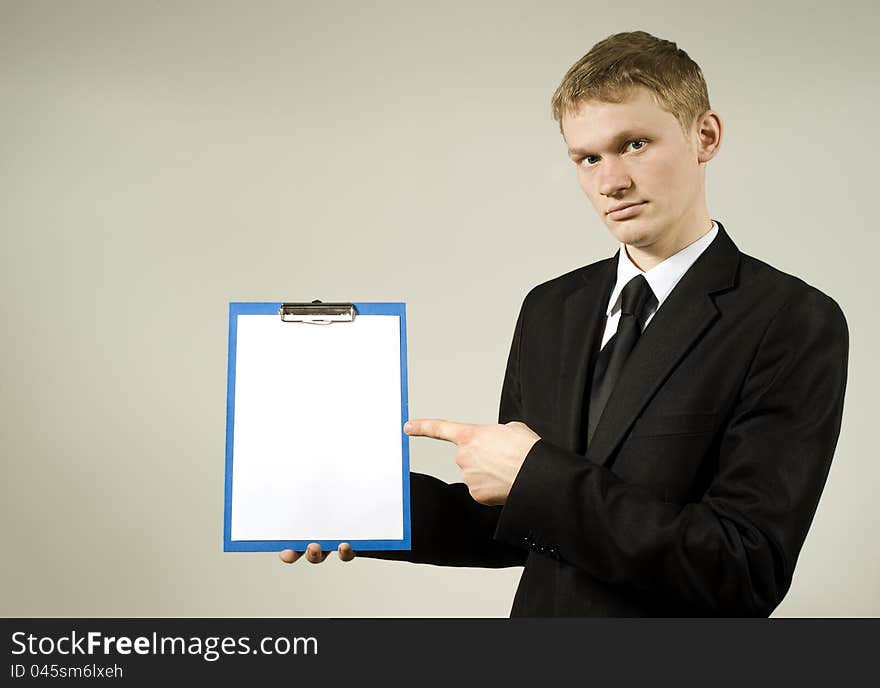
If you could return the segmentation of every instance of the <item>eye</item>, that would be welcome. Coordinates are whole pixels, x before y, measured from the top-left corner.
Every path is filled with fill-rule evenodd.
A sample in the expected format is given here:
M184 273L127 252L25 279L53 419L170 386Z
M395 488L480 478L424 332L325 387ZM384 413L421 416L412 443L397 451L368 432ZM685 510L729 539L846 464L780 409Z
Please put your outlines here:
M585 167L589 167L593 166L598 158L593 155L587 155L575 161L578 166ZM646 145L647 145L648 141L643 139L629 141L624 149L632 145L635 145L634 150L637 151L643 150Z

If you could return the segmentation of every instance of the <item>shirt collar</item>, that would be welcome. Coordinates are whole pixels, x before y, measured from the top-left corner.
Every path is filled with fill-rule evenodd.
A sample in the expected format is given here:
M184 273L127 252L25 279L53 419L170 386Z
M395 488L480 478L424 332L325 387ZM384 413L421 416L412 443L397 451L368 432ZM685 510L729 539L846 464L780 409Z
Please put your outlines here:
M605 315L610 316L620 308L620 295L626 284L635 276L643 274L658 301L658 309L684 274L718 234L718 227L713 219L711 229L701 237L647 271L641 271L629 258L625 244L621 243L618 261L616 284L611 294Z

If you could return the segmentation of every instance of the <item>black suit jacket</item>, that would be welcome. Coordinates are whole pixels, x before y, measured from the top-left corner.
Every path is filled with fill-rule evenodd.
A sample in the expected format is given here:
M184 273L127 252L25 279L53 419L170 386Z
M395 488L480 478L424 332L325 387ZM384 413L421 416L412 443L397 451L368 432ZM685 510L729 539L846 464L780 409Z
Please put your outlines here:
M604 329L604 313L616 276L617 256L597 262L535 287L527 294L517 320L501 396L499 423L521 420L541 436L525 459L504 507L475 503L463 482L449 485L425 474L411 473L412 550L407 552L364 552L360 555L443 565L495 567L525 565L510 616L768 616L789 589L796 562L826 480L840 428L847 371L848 331L843 313L831 298L800 280L739 251L720 222L718 235L680 280L642 334L606 406L589 448L582 446L591 371Z

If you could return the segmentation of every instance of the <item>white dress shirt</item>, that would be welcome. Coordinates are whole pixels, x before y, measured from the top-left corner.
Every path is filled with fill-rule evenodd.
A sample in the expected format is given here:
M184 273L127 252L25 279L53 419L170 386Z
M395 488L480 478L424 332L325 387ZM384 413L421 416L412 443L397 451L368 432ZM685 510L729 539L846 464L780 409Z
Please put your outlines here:
M645 328L681 278L714 239L718 232L717 224L713 220L711 230L692 243L648 270L643 272L632 262L628 255L625 244L621 243L617 271L617 279L606 310L606 325L600 350L617 331L621 309L621 293L626 284L634 277L643 274L658 301L657 307L650 311L645 323Z

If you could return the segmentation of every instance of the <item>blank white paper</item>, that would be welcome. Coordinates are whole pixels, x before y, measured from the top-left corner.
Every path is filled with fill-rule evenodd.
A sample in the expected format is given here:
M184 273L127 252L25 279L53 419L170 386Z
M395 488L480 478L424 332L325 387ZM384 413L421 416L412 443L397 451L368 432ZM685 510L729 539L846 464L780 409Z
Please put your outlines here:
M236 352L231 529L231 540L403 539L400 319L397 315L357 315L353 321L324 325L284 322L276 315L238 315Z

